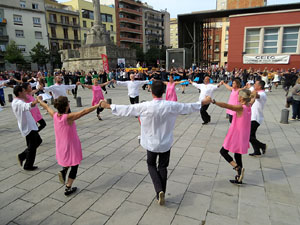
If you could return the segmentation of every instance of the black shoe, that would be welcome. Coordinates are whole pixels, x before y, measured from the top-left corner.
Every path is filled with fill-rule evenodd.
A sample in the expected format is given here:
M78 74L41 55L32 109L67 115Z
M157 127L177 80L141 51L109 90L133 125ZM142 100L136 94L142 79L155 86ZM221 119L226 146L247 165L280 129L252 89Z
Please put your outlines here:
M182 94L185 94L184 90L183 92L182 90Z
M261 157L261 153L250 153L249 156L257 157Z
M64 196L68 196L75 192L76 192L77 188L78 187L68 187L66 186L64 194L66 195Z
M21 159L19 155L17 155L17 159L19 163L19 164L22 168L23 165L23 161L25 161Z
M203 122L202 125L206 125L210 122Z
M59 180L62 184L65 184L67 171L63 170L58 172Z
M39 168L36 166L31 166L33 167L25 168L23 169L29 171L33 171Z
M105 94L107 94L107 91L105 91Z
M267 145L266 143L262 149L262 153L265 154L267 149Z
M238 173L237 181L239 182L243 182L242 181L244 177L244 173L245 169L241 167L238 167L237 171Z
M229 182L233 183L231 184L241 185L242 183L242 181L239 182L239 180L238 182L239 176L235 176L235 179L233 180L229 180Z

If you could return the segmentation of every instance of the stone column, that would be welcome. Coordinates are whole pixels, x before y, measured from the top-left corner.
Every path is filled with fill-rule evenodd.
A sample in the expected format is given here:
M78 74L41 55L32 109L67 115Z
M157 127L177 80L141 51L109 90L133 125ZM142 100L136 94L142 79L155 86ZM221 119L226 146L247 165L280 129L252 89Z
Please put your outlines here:
M100 25L102 24L102 20L100 12L100 0L93 0L94 14L94 25Z

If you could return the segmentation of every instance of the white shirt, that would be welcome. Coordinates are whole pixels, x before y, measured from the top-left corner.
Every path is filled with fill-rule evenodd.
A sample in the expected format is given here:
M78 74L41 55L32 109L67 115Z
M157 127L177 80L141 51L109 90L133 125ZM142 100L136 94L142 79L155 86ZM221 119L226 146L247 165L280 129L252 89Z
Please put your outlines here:
M258 93L260 97L257 99L255 99L255 101L251 108L251 121L257 121L260 125L263 122L264 118L263 111L265 104L267 100L267 97L265 91L261 90L263 91L259 91Z
M202 91L201 92L199 96L199 100L200 102L207 96L208 96L212 97L214 90L216 90L218 87L218 85L208 84L198 84L194 82L191 84Z
M62 85L56 84L54 85L53 85L49 87L44 87L45 92L52 92L54 100L55 99L56 99L61 96L67 96L67 95L66 91L69 90L76 88L76 87L75 83L74 85L68 85L60 84Z
M19 128L21 133L24 137L28 135L32 130L38 130L35 120L34 120L30 111L31 107L31 103L27 103L23 101L24 100L18 98L14 98L12 104L12 109L17 119L18 125Z
M146 81L117 81L117 85L123 86L127 86L128 90L128 95L129 97L134 98L138 96L139 96L139 87L145 84L147 84L150 82L146 80Z
M111 105L112 114L119 116L140 116L141 126L141 144L144 149L154 152L167 152L171 147L173 143L173 132L177 116L181 114L189 114L193 112L199 112L201 107L201 103L181 103L163 100L161 99L154 99L154 100L138 104L130 105Z

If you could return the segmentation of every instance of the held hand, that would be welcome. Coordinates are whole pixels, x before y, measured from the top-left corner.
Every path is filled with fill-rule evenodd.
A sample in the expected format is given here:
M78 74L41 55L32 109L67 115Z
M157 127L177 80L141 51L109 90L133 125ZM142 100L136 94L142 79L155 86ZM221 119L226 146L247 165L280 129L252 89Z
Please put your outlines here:
M202 105L207 105L213 102L212 101L212 100L210 96L206 96L202 101Z
M191 85L192 84L192 80L190 79L188 79L188 81Z
M76 84L77 86L82 84L78 81L77 83L76 81Z
M39 102L42 102L43 98L42 96L39 96L35 99Z

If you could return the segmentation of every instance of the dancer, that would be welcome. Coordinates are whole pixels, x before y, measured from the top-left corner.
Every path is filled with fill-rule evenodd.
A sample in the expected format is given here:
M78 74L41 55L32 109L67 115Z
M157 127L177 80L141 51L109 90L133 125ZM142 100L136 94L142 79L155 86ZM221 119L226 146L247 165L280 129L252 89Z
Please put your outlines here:
M135 76L136 75L132 74L130 76L130 81L117 81L113 79L112 81L116 83L118 85L122 86L126 86L128 89L128 94L130 101L131 104L134 104L139 103L139 87L145 85L143 84L148 84L149 82L148 80L144 81L137 81L135 80Z
M164 205L165 201L165 196L167 181L167 168L169 164L170 154L171 147L173 143L173 132L177 116L181 114L188 114L199 111L202 105L208 104L211 100L208 98L204 98L202 102L192 103L181 103L163 100L162 98L165 88L163 81L158 80L153 82L152 87L152 96L154 100L138 104L130 105L110 105L103 101L100 103L100 107L104 108L111 109L113 114L119 116L139 116L141 123L141 144L143 148L147 150L147 163L149 172L155 188L157 200L160 205ZM158 158L158 167L157 164L157 156Z
M292 106L293 111L292 118L289 120L298 120L296 119L300 120L300 78L298 78L295 85L292 90L292 99L293 97Z
M38 131L39 132L46 127L46 123L42 116L38 107L36 106L34 107L32 107L30 111L32 115L32 116L36 122L37 123L39 124ZM30 84L28 83L23 83L22 86L25 89L26 93L26 97L25 102L28 103L35 101L35 98L32 96L39 90L35 90L33 91ZM47 104L46 101L45 103Z
M64 96L60 96L54 102L54 106L58 112L55 112L53 109L43 102L41 97L38 97L38 101L44 109L48 111L49 115L53 118L54 123L54 127L56 142L56 157L58 164L62 166L63 170L58 173L59 179L62 184L65 184L67 173L70 166L72 171L70 171L64 194L67 196L75 192L77 188L72 186L77 174L78 167L82 159L82 152L81 143L79 138L77 132L75 121L76 120L93 111L98 108L100 104L84 109L79 112L68 113L70 107L69 104L68 98Z
M179 81L181 82L177 81L175 83L174 78L174 77L171 73L169 76L169 82L163 82L166 86L167 87L166 90L166 100L169 101L177 101L177 97L175 87L177 85L186 82L184 81Z
M17 119L18 125L20 131L22 136L26 138L27 148L21 153L17 155L18 162L21 167L23 166L23 163L26 159L23 169L30 171L36 170L38 167L34 165L36 155L36 151L39 146L42 142L42 140L38 132L38 128L34 119L30 111L34 107L35 107L38 102L38 99L28 103L26 103L26 91L22 86L18 85L14 87L13 91L16 98L13 99L12 105L12 109Z
M254 90L256 93L256 100L252 106L251 111L252 112L251 117L251 123L250 142L254 150L254 152L249 154L251 156L261 156L261 152L260 150L261 148L263 154L265 154L267 149L267 145L263 143L260 142L256 137L256 132L258 128L262 123L264 119L263 111L267 98L266 94L264 90L265 84L265 82L261 80L262 81L256 81L254 85Z
M234 105L238 105L239 103L239 92L241 85L241 83L239 79L234 79L232 83L232 87L227 84L223 81L220 82L227 88L227 89L231 91L230 97L228 103L229 104ZM232 121L233 115L235 112L229 109L226 109L226 112L229 118L229 119L230 124Z
M233 119L226 136L222 147L220 153L228 163L230 163L237 172L237 175L234 180L230 180L231 183L237 184L241 184L244 176L244 170L242 162L242 154L247 154L249 146L250 131L251 123L251 106L255 100L254 98L251 98L251 91L246 89L239 90L239 99L240 105L232 105L221 102L217 102L213 99L214 100L210 101L220 107L232 110L236 112L233 116ZM228 153L229 151L234 153L235 162L233 159Z
M104 100L103 91L102 93L102 88L110 83L110 81L107 82L102 84L98 84L98 80L99 79L95 78L93 80L93 85L89 85L81 84L83 86L89 89L92 89L93 93L92 106L94 106L98 104L100 100ZM100 116L100 112L104 111L103 110L103 108L97 108L97 117L99 120L103 120L102 119Z
M206 96L212 97L214 91L218 88L219 88L222 83L221 82L217 85L210 84L210 78L209 76L205 76L203 84L198 84L194 82L189 79L189 81L190 83L201 91L199 98L200 103ZM207 113L207 110L209 106L209 104L206 105L202 107L201 108L200 112L203 122L202 124L204 125L208 124L211 120L211 116Z

